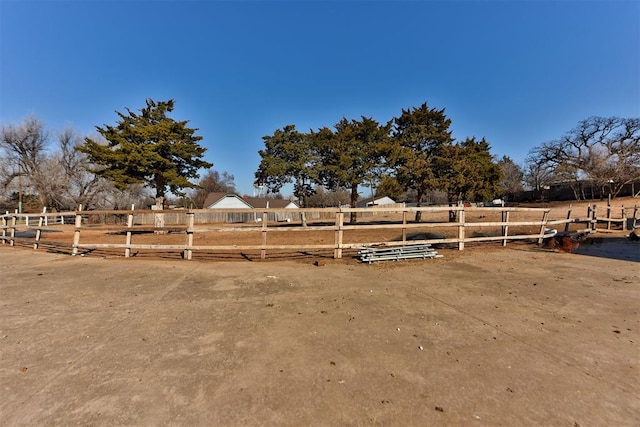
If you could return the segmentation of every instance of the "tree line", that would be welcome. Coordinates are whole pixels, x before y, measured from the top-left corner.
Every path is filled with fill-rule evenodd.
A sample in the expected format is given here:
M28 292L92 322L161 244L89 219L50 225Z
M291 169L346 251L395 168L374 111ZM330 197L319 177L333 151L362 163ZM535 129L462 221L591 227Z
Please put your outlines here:
M430 108L425 102L420 107L402 109L399 115L384 123L363 116L359 119L343 118L332 126L300 133L292 123L263 137L264 148L259 151L261 161L254 175L256 185L262 185L274 197L287 184L293 184L294 196L302 206L322 206L349 203L354 207L364 186L371 194L401 197L420 206L430 194L439 193L448 204L456 204L464 200L482 201L523 191L523 184L535 190L559 181L572 185L577 199L586 197L581 184L586 180L608 187L614 197L625 184L640 179L640 118L590 117L558 139L531 149L523 168L505 155L497 161L487 140L470 137L455 142L444 109ZM37 117L28 117L19 124L2 125L0 132L0 204L52 208L65 211L81 205L88 209L119 209L156 203L165 206L168 197L177 198L181 206L201 208L209 192L235 192L234 175L212 169L213 165L203 159L206 149L199 144L203 138L185 122L169 117L174 107L174 100L156 102L149 99L139 111L118 112L115 125L96 126L96 135L82 137L69 128L52 136Z
M345 189L350 193L350 206L355 207L359 197L359 188L365 186L376 189L414 191L416 206L421 206L428 191L438 190L446 193L449 204L455 204L463 200L490 200L500 193L501 169L491 153L489 143L484 139L468 138L458 143L452 138L451 121L442 109L431 108L424 102L421 106L402 110L400 116L382 124L371 118L351 119L343 118L331 128L325 127L300 133L292 123L263 138L265 148L259 151L261 162L255 174L256 183L266 186L271 192L278 192L287 183L293 184L293 194L304 207L320 186L332 190ZM356 222L356 215L352 212L351 222ZM416 220L420 221L420 212L416 213Z
M586 118L559 139L544 143L530 150L523 168L506 155L497 161L490 151L490 145L485 139L467 138L459 142L454 141L450 129L451 121L442 109L431 108L425 103L418 107L402 110L400 115L382 124L367 116L357 120L342 119L331 128L325 127L300 133L293 124L277 130L271 135L263 137L265 148L259 151L262 160L255 174L256 182L266 186L270 191L277 192L287 183L292 183L295 197L305 206L320 189L345 190L350 194L349 203L354 207L359 196L358 187L369 187L378 194L392 196L421 205L427 193L444 193L446 202L452 205L464 201L487 201L497 196L512 198L527 188L539 191L550 185L570 186L577 200L586 199L585 185L600 187L600 194L618 195L625 185L640 180L640 118L596 117ZM421 220L419 211L415 220Z

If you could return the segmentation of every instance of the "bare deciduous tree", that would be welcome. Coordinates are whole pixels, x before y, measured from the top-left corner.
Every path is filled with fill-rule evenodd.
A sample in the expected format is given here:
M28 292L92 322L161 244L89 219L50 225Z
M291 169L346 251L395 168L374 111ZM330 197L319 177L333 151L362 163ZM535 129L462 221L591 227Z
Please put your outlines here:
M523 190L524 173L521 167L517 164L508 156L503 156L501 160L497 161L502 171L502 179L500 182L500 187L504 194L511 196Z
M90 165L86 155L76 149L84 142L82 137L74 133L72 129L68 128L58 135L58 150L51 155L43 164L43 168L49 178L45 196L47 205L59 209L73 209L80 205L86 208L101 207L99 202L105 199L103 192L110 191L112 186L104 179L88 171Z
M203 208L205 200L210 193L222 192L229 193L235 193L235 184L233 175L225 171L221 173L213 169L209 169L200 180L198 184L200 188L192 191L191 196L192 201L199 208Z
M346 189L339 188L335 190L328 190L321 186L315 187L315 193L307 199L307 205L310 207L338 207L349 204L350 200L350 192Z
M19 191L22 192L23 188L32 187L37 195L42 206L46 206L45 193L43 186L47 183L47 177L43 175L41 166L47 155L47 148L48 136L42 122L34 116L29 116L19 125L3 125L0 131L0 146L4 152L6 161L11 167L10 172L5 172L2 183L5 188L16 180L25 180L24 186L20 185Z
M577 199L586 198L582 184L586 179L603 190L606 185L614 198L627 183L640 179L640 118L591 117L580 122L578 126L568 132L560 139L545 143L531 150L529 154L529 165L536 165L534 169L552 171L555 180L570 183Z
M0 146L2 153L0 172L0 193L6 201L12 194L19 193L19 199L24 193L31 199L36 198L41 207L53 208L59 210L70 210L82 205L85 209L98 208L129 208L131 204L144 205L148 194L139 186L133 185L123 190L116 189L113 184L88 170L96 165L91 165L87 156L76 148L84 142L84 137L76 135L72 129L66 129L57 136L58 145L52 151L48 150L49 137L42 122L31 115L18 125L5 125L0 131ZM18 207L22 208L19 200Z

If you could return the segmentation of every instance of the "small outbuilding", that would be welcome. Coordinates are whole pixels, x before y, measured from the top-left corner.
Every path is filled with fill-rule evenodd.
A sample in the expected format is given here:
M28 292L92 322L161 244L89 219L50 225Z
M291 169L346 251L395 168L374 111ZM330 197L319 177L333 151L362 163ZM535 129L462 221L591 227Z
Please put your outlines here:
M267 209L271 208L280 209L299 209L299 207L295 202L284 199L276 199L249 197L242 197L236 194L228 193L210 193L205 200L204 209L218 209L222 210L237 209ZM227 222L247 222L262 221L262 216L256 212L252 213L237 213L229 212L227 215ZM270 221L289 222L293 219L293 213L284 212L271 212L267 215Z
M396 204L394 200L387 196L380 197L363 199L357 202L356 207L369 207Z
M224 210L228 212L221 212L212 219L215 221L219 221L229 223L234 223L253 222L257 217L254 213L248 212L231 212L228 210L239 209L252 209L251 205L241 197L235 194L227 193L210 193L205 200L203 207L209 210Z
M227 193L209 193L204 203L204 209L236 209L243 208L245 209L254 207L247 201L241 197L235 194Z

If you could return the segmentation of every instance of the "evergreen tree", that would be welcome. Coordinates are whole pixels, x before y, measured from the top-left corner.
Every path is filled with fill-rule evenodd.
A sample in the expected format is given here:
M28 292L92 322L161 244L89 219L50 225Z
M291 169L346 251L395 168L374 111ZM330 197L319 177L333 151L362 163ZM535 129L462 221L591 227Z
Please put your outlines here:
M439 183L439 188L447 193L449 205L452 206L466 199L485 201L493 199L500 191L499 183L502 178L500 166L494 161L490 151L490 145L484 138L478 142L475 138L468 138L462 143L446 147L437 158L436 167ZM450 211L450 221L456 220L455 211Z
M490 151L491 149L490 144L483 138L479 141L474 138L468 138L460 144L466 183L462 195L468 199L472 199L475 201L487 201L493 199L501 193L500 183L502 179L502 170L499 164L495 161L493 156Z
M387 175L382 177L378 186L376 190L376 196L385 196L389 197L393 199L397 202L404 196L405 190L400 184L396 178Z
M452 146L453 140L449 127L452 121L445 115L444 109L439 110L428 107L427 103L423 103L420 107L406 110L402 110L400 117L393 119L393 126L392 135L396 148L392 153L392 161L396 168L396 177L399 183L407 190L415 190L417 206L421 206L424 196L427 191L440 188L441 184L437 163L444 150ZM420 222L421 212L417 211L415 220Z
M376 170L380 170L384 164L385 155L389 147L389 133L390 125L381 125L371 118L362 117L360 121L343 119L335 125L335 133L326 127L313 134L319 151L322 167L319 171L319 177L322 183L328 188L346 188L350 190L350 206L355 208L358 198L358 186L374 180L373 175ZM350 220L354 224L357 220L356 213L352 212Z
M198 169L213 167L211 163L201 160L206 150L197 143L203 138L194 134L198 130L187 127L187 121L176 121L166 115L174 109L174 100L156 102L147 98L145 107L141 109L139 114L126 109L127 114L116 112L119 118L116 126L95 127L108 143L104 145L85 137L85 144L77 148L82 152L87 154L91 162L98 166L91 171L113 182L117 188L124 189L132 184L143 184L155 190L156 201L164 201L167 191L179 195L184 195L182 189L198 187L189 180L198 178Z
M309 196L313 195L315 191L312 185L316 180L317 173L315 171L317 161L312 139L310 135L298 132L294 125L288 125L281 129L276 130L273 135L262 137L266 148L258 151L262 159L255 176L256 183L266 186L269 192L276 193L286 184L293 183L294 187L293 193L303 208L307 205L306 201Z

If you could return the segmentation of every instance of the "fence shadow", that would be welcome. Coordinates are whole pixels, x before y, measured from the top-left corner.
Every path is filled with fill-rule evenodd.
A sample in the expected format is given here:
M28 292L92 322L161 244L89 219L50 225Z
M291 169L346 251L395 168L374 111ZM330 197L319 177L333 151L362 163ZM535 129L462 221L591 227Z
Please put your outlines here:
M620 260L640 262L640 241L632 241L629 237L612 238L589 238L579 244L578 248L574 252L575 254Z

